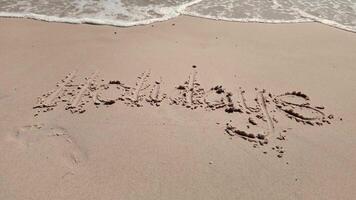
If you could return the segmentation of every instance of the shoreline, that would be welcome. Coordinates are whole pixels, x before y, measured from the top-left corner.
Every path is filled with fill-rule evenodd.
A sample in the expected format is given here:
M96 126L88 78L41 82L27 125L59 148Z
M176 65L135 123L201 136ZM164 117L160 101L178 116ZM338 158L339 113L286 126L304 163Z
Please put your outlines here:
M2 15L0 11L0 18L33 20L52 23L82 24L85 25L110 26L121 28L128 28L136 26L142 26L151 25L167 21L172 20L179 17L190 17L205 20L220 21L224 23L228 22L237 23L244 23L281 24L288 24L311 23L317 23L348 32L356 33L356 31L351 28L332 21L323 19L319 20L315 18L314 19L306 18L305 17L305 21L301 20L292 20L287 21L279 20L246 19L235 19L231 20L222 18L214 18L195 15L185 14L187 13L181 13L177 16L171 16L167 18L157 19L159 18L146 21L133 22L130 24L125 24L125 22L118 20L110 20L105 22L101 20L86 18L77 19L56 17L52 17L44 15L34 14L27 14L24 16L21 14L13 14L3 13ZM325 20L325 23L321 22Z
M278 24L225 22L186 16L181 16L164 22L126 28L83 24L49 23L35 20L0 18L0 83L0 151L5 152L0 157L0 199L217 199L348 199L353 199L356 195L354 189L356 185L355 176L352 172L356 162L354 147L356 143L354 117L356 113L356 94L352 93L356 80L355 34L316 23ZM314 112L323 112L324 119ZM264 138L268 138L268 144L261 142ZM278 139L280 133L284 134L284 139Z

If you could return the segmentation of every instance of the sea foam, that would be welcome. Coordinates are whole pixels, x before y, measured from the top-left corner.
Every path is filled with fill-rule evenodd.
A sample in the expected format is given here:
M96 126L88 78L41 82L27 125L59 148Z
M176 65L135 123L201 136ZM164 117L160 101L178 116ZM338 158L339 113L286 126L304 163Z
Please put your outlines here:
M57 0L59 1L45 0L40 1L32 0L18 0L0 1L0 17L12 17L36 19L52 22L81 23L100 24L126 27L131 26L147 24L171 19L181 15L185 15L218 20L245 22L276 23L293 23L310 22L314 21L352 32L356 32L356 1L348 0L271 0L158 0L154 1L140 0L133 1L125 0Z

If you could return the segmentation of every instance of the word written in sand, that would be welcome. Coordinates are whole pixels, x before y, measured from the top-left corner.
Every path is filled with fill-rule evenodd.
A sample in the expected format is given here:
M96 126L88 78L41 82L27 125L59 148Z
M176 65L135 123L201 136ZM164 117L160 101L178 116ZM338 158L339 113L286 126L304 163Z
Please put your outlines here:
M74 114L78 114L86 112L88 104L93 104L97 107L105 105L108 106L119 102L132 107L153 106L158 107L165 103L174 106L182 106L190 110L200 109L208 111L213 111L222 110L229 114L237 114L246 117L246 128L242 129L234 126L231 120L226 124L225 133L231 136L237 136L246 140L254 143L255 146L268 144L271 135L280 140L284 140L286 130L280 130L276 131L276 125L279 121L280 117L288 118L304 125L317 126L322 126L325 124L330 124L334 116L325 114L323 106L315 106L311 105L309 97L302 92L297 91L287 92L277 95L267 93L265 89L260 91L256 88L256 97L253 102L248 102L245 95L245 91L239 86L238 92L232 93L220 85L214 86L209 89L203 88L197 78L199 74L194 65L192 70L185 81L180 85L175 86L173 94L167 95L161 88L162 82L162 78L155 80L151 80L151 71L147 70L137 76L135 85L131 86L127 85L119 80L114 80L106 81L98 78L98 73L97 71L80 83L74 82L78 72L73 71L57 84L55 89L39 97L37 103L34 107L37 111L36 116L42 112L47 112L52 110L61 103L65 104L65 109Z

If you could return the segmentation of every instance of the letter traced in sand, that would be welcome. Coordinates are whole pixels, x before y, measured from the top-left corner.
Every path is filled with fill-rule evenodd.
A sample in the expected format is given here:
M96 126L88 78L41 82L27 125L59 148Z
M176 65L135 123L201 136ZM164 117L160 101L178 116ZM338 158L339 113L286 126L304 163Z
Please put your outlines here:
M204 98L205 92L204 90L197 81L197 71L195 70L196 66L193 66L193 69L191 73L190 73L187 81L185 81L183 85L179 85L176 89L178 93L178 95L172 98L170 98L171 102L171 104L181 105L191 109L195 109L199 107L203 107L203 104L202 99Z
M259 94L258 98L262 109L264 114L267 119L268 125L269 129L267 134L265 134L265 138L266 137L270 134L274 134L275 130L274 124L269 113L268 108L267 110L266 100L264 96L263 92L259 92Z
M83 109L83 105L86 103L81 102L83 97L88 90L89 92L89 87L93 84L94 84L96 77L97 79L98 71L96 71L88 78L87 79L86 83L79 86L78 85L79 91L73 100L67 108L67 109L71 110L72 113L76 112L80 112L81 113L86 111Z
M64 89L72 80L75 76L76 75L76 71L74 71L70 73L66 76L64 80L60 81L63 83L58 84L57 89L44 98L41 98L39 102L34 108L40 108L53 107L57 105L57 102L55 101L60 95Z
M240 89L240 93L243 105L244 105L245 109L246 109L250 112L260 112L261 110L261 108L257 107L256 108L250 107L247 105L247 101L244 95L245 91Z
M213 87L205 93L204 98L204 102L206 105L206 109L209 110L213 110L223 108L227 107L226 106L225 98L226 96L225 89L220 86L217 86Z
M166 98L166 94L161 95L161 88L162 78L161 78L157 81L155 81L155 83L152 89L151 90L149 95L146 101L152 105L159 106L160 106L160 103Z
M229 92L228 92L221 86L215 86L205 93L204 98L204 102L207 106L206 107L207 110L213 110L218 109L225 108L225 112L230 113L237 112L242 113L243 111L241 110L242 106L241 106L233 93Z
M125 98L126 93L128 93L130 89L131 88L124 85L124 84L119 81L115 80L116 81L111 81L110 80L108 84L103 84L99 86L98 87L93 96L94 104L99 106L102 102L105 105L111 105L115 103L118 100L124 101L124 96Z
M178 105L193 110L198 108L205 108L206 111L212 111L222 109L227 113L230 113L229 121L226 125L225 131L230 137L237 136L248 141L253 143L254 147L261 146L268 144L270 140L274 139L275 133L278 129L275 127L278 122L276 116L281 117L287 117L294 120L299 123L311 125L318 125L331 124L330 120L334 119L333 115L325 115L323 106L312 106L310 103L310 98L305 94L301 92L288 92L275 96L270 93L266 94L265 89L257 93L257 97L254 100L257 106L253 107L248 105L248 101L245 97L245 92L240 86L238 91L230 92L221 85L214 86L208 90L204 89L197 80L198 74L195 65L183 85L179 85L174 89L174 93L169 96L169 105ZM151 76L151 71L147 70L138 76L134 87L130 87L117 80L106 82L102 79L100 85L96 81L98 75L97 71L87 78L85 84L75 85L72 83L75 76L76 72L71 73L58 85L55 91L46 94L39 98L39 103L33 108L40 112L42 108L44 112L50 111L61 101L67 103L67 109L74 113L82 113L86 111L82 108L91 100L96 107L100 105L110 106L119 100L125 104L134 107L141 107L148 104L149 105L158 107L163 103L167 96L162 90L162 77L155 81L152 86L148 83ZM282 133L287 133L286 129L282 130L277 138L284 141L285 137ZM237 123L233 125L235 118ZM243 118L244 124L240 123ZM263 124L267 123L268 128Z
M320 106L319 108L315 107L312 107L308 101L310 100L308 96L300 92L292 91L294 92L288 92L281 95L276 96L273 100L276 105L277 109L282 111L286 114L288 118L293 119L304 124L314 125L314 123L318 125L323 125L323 123L331 123L325 118L325 114L321 111Z
M151 86L149 85L151 84L147 83L149 78L150 78L151 73L150 70L149 70L142 73L137 78L137 80L134 88L131 88L130 97L126 98L131 102L129 103L133 106L141 107L143 105L140 103L145 95L141 93Z
M188 105L186 106L189 107L193 107L193 102L195 85L197 72L196 70L192 70L194 71L189 75L188 82L188 91L187 89L188 95L186 95L186 101Z

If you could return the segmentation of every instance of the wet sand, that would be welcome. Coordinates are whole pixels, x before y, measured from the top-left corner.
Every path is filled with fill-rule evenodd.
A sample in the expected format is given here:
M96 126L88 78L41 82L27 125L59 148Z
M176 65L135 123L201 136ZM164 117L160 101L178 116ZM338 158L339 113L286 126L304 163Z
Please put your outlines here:
M356 82L356 34L315 23L293 24L263 24L222 22L189 17L180 17L173 20L150 25L127 28L104 26L61 24L19 19L0 19L0 174L0 199L218 199L354 199L356 183L354 170L356 165L355 137L356 95L354 89Z

